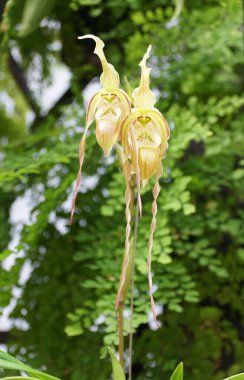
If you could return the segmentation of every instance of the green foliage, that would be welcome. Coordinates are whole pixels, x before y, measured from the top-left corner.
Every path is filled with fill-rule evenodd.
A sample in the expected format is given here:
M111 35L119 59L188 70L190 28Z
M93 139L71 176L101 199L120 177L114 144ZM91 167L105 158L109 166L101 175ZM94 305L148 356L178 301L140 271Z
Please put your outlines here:
M114 380L125 380L125 376L121 367L120 363L111 349L109 349L109 353L112 361L113 373Z
M238 374L234 376L232 376L224 380L243 380L244 378L244 373L240 373L242 374Z
M170 379L171 380L183 380L183 363L180 363L176 368Z
M171 135L161 183L153 257L153 281L156 286L155 299L160 308L158 318L164 323L161 329L154 331L147 326L150 307L147 279L147 243L151 219L152 181L143 191L143 217L140 222L136 260L134 334L134 379L139 380L169 378L177 364L183 360L186 379L203 380L222 379L242 371L243 349L241 338L241 326L243 322L243 302L241 298L241 286L243 279L243 212L241 208L244 169L242 128L243 124L243 68L241 25L241 6L239 1L187 2L174 25L170 24L175 9L172 1L105 1L99 2L74 0L70 2L59 1L49 16L61 24L56 31L48 23L22 39L18 39L16 24L22 19L23 1L14 2L8 13L8 32L5 36L5 49L16 43L22 56L22 69L28 73L36 55L40 57L40 82L45 83L49 74L50 58L55 53L49 48L52 42L61 41L61 50L56 56L68 65L74 76L71 89L72 95L46 117L35 122L35 129L8 145L1 145L0 168L1 210L0 244L3 258L12 252L7 247L11 240L9 214L13 202L27 194L32 207L30 223L20 227L20 242L14 251L20 256L10 271L0 268L1 307L10 301L13 284L23 291L11 315L14 322L8 347L11 353L39 368L44 365L58 377L71 380L82 379L107 379L111 371L108 359L99 360L100 356L107 357L107 346L117 346L116 323L114 307L123 255L124 237L124 180L116 163L105 160L95 142L94 127L88 137L83 172L83 180L77 200L77 208L72 229L68 224L70 210L66 203L70 199L78 166L77 151L84 124L84 107L80 93L84 83L100 73L100 66L94 67L93 45L90 49L81 46L76 39L77 34L96 33L107 42L106 53L110 61L126 75L132 87L138 85L139 73L137 65L150 42L154 48L154 57L151 61L153 81L153 87L158 95L157 107L164 113L171 126ZM25 262L29 262L33 270L26 284L18 282L19 274ZM19 118L25 120L26 106L18 108ZM29 325L25 332L17 322L21 320ZM19 93L7 89L13 99L19 98ZM129 323L125 322L125 334L128 335ZM130 307L126 304L126 314Z
M53 7L54 7L56 0L25 0L25 4L21 23L21 27L19 35L22 37L24 37L31 33L37 29L41 21L44 17L48 16Z
M57 378L52 376L34 369L24 364L20 361L5 352L0 350L0 367L2 368L14 370L21 371L28 373L29 375L33 377L29 377L29 379L33 379L34 376L35 379L44 380L60 380ZM23 378L25 377L20 377Z

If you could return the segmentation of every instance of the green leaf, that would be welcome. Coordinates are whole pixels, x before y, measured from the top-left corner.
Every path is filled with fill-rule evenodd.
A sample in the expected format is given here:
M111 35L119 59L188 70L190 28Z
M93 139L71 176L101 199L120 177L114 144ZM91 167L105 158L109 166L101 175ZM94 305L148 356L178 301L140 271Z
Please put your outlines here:
M5 352L0 350L0 368L9 369L27 372L28 374L33 375L38 379L41 380L59 380L59 379L50 375L44 373L40 371L33 369L30 367L24 364L23 363L12 356Z
M183 206L183 210L185 215L189 215L195 212L196 210L196 208L194 204L190 204L188 203Z
M81 326L79 321L75 323L66 327L65 330L66 334L71 337L72 336L76 336L80 335L84 332Z
M240 373L240 374L235 375L227 378L223 380L244 380L244 373Z
M0 380L18 380L22 379L35 380L39 380L36 378L32 377L16 376L10 376L12 377L8 377L0 378Z
M0 253L0 261L4 260L5 258L9 256L12 252L11 250L7 249L5 250L4 251Z
M37 29L42 19L46 17L51 11L55 4L56 0L26 0L25 3L24 8L21 25L21 29L19 33L20 37L24 37L31 33Z
M181 362L176 368L173 374L170 379L171 380L183 380L183 363Z
M121 367L120 363L111 349L109 347L109 353L111 357L112 362L113 372L114 380L126 380L125 377L124 373Z

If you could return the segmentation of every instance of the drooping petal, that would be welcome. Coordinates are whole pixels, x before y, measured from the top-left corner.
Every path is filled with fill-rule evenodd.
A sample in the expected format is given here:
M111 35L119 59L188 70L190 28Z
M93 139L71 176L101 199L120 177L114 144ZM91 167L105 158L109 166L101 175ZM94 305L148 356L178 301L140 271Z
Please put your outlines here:
M79 150L79 170L77 176L75 190L72 202L71 214L70 221L70 225L72 224L73 220L73 215L74 215L76 199L78 192L81 180L82 172L82 167L84 159L85 146L86 140L86 136L88 129L92 123L94 119L96 110L99 103L101 99L101 92L97 92L91 99L88 106L86 114L86 125L85 130L80 143Z
M100 76L100 80L102 87L107 88L111 87L115 88L119 87L120 80L119 79L119 75L112 64L108 63L103 51L103 49L105 45L103 41L98 37L94 35L90 34L88 34L83 36L79 36L78 39L83 39L90 38L94 40L96 44L95 48L94 53L97 54L100 60L102 65L103 71L102 75Z
M93 95L88 104L86 112L86 125L88 125L90 126L93 121L95 117L96 112L100 102L102 101L102 97L104 93L104 90L100 90Z
M121 142L124 149L125 155L127 157L129 157L130 151L131 150L129 142L129 134L130 130L131 116L127 116L123 122L121 128Z
M77 177L76 182L75 190L72 202L71 214L70 221L70 225L71 225L73 221L73 217L75 209L76 198L78 193L79 187L81 180L82 171L82 167L84 159L84 154L86 138L86 129L82 137L79 148L79 169Z
M131 198L132 194L130 184L131 174L131 170L128 158L125 163L124 170L124 175L126 183L125 199L126 201L126 212L125 210L126 218L126 228L125 247L125 251L123 264L121 276L120 283L116 298L115 305L115 310L118 311L119 304L121 300L121 296L123 287L125 282L126 273L129 262L129 260L130 254L129 256L130 243L131 221L131 212L130 208Z
M151 45L150 45L147 50L147 51L143 57L142 61L138 64L141 68L141 78L140 82L139 87L134 90L132 94L132 95L134 99L134 104L135 108L142 109L149 109L153 107L155 103L155 97L153 93L150 89L149 83L149 79L151 68L147 67L146 63L149 57L150 57Z
M136 120L139 115L140 117L141 112L137 110L132 110L132 111L131 115L126 117L121 127L121 141L125 151L125 153L128 157L129 156L131 152L131 148L132 144L130 133L130 127Z
M154 187L153 191L153 195L152 212L152 218L150 234L149 240L148 257L148 275L149 291L151 303L151 307L155 323L160 327L160 323L157 320L155 306L155 304L153 296L152 275L151 270L152 252L153 244L153 238L156 225L157 204L157 200L160 190L159 179L161 175L161 168L157 173Z

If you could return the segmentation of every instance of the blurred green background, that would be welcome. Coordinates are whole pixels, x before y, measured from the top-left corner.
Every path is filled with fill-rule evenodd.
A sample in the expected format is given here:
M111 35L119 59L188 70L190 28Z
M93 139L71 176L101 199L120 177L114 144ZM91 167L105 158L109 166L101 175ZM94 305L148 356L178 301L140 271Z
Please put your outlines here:
M144 214L139 226L138 250L136 258L133 379L167 379L180 360L184 362L186 380L218 380L243 370L244 355L243 336L244 297L243 290L243 223L242 196L244 168L242 127L244 123L242 5L240 0L190 0L173 2L169 0L48 0L11 0L0 2L1 23L0 98L0 292L0 342L13 354L32 365L65 379L109 379L111 368L106 346L117 346L114 303L122 262L125 230L124 203L124 181L116 160L116 152L108 159L103 158L101 150L96 143L93 126L87 141L83 180L77 200L77 209L71 229L68 222L78 163L78 146L84 126L84 102L97 87L101 68L98 58L93 54L94 42L88 40L78 41L76 36L91 33L97 35L106 42L105 52L108 59L120 73L123 88L125 75L133 87L137 86L140 76L138 64L148 45L153 44L151 83L158 100L156 105L168 120L171 130L170 146L164 164L152 264L158 317L164 326L155 331L150 312L147 278L147 245L151 216L151 182L143 192ZM124 326L128 335L128 323Z

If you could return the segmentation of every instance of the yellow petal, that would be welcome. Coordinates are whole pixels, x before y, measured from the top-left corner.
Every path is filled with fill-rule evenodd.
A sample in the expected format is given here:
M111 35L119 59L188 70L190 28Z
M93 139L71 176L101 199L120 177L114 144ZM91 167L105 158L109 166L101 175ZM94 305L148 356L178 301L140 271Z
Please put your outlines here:
M104 93L104 90L100 90L93 95L89 102L86 113L86 125L90 126L93 121L95 117L96 112L100 102L101 102L103 93Z
M164 155L168 147L168 141L170 137L170 132L169 127L167 122L161 113L156 109L152 109L147 111L147 114L151 119L154 125L155 131L156 132L160 134L162 140L161 147L162 155Z
M131 104L128 96L125 91L124 91L120 89L113 89L112 91L120 101L121 117L121 124L127 116L128 115L130 115L131 111Z
M91 34L88 34L83 36L79 36L78 39L83 39L90 38L94 40L96 44L95 48L94 53L97 54L100 60L102 65L103 71L102 75L100 76L100 80L102 87L106 88L110 87L115 88L119 87L119 75L112 64L108 63L103 51L104 46L105 46L103 41L98 37Z
M123 148L118 142L116 145L116 149L118 161L119 166L121 170L123 170L125 163L125 156Z
M132 111L131 115L128 115L123 122L121 128L121 142L123 146L125 151L125 155L127 156L130 154L131 146L130 128L130 127L136 119L139 115L140 117L141 111L139 110L132 110Z
M155 98L153 93L150 89L149 82L149 77L151 69L147 67L146 63L150 55L151 45L150 45L147 50L142 60L139 65L141 68L141 78L139 87L134 90L132 94L132 95L134 99L134 104L136 108L147 109L149 109L153 107L155 103Z

